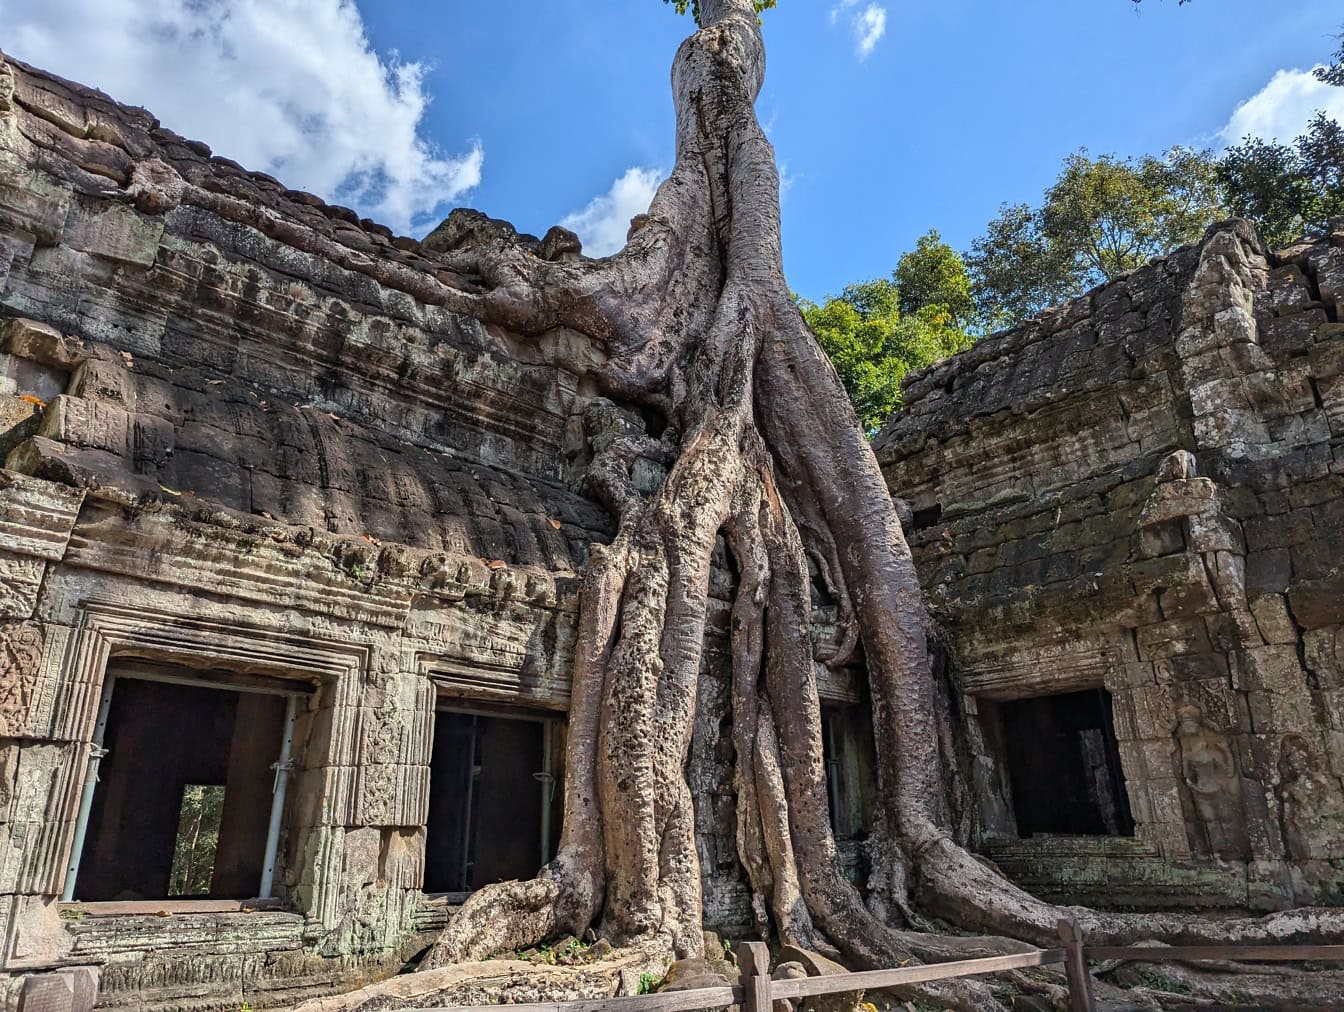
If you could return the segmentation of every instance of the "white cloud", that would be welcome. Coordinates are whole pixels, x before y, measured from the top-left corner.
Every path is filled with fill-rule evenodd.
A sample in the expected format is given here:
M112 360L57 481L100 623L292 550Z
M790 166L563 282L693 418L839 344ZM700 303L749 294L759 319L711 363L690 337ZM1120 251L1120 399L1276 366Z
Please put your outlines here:
M887 9L878 3L868 3L860 9L859 5L862 0L840 0L830 11L829 19L832 26L842 19L848 24L849 29L855 40L857 56L862 60L868 57L885 34L887 25Z
M625 246L630 221L635 215L647 212L663 175L660 170L633 166L615 180L607 192L595 198L581 210L567 216L559 223L579 235L586 256L603 257L617 252Z
M1217 139L1225 145L1238 143L1248 135L1268 140L1290 141L1302 133L1317 111L1323 111L1344 123L1344 89L1330 86L1316 79L1309 70L1278 70L1269 82L1257 93L1237 106L1226 125L1218 132Z
M82 83L100 88L120 101L144 105L168 127L250 168L268 171L288 185L343 203L402 231L431 225L444 205L480 183L483 156L479 142L460 155L443 154L420 131L427 103L423 65L381 57L372 49L352 0L0 0L0 23L5 24L5 49L16 57Z

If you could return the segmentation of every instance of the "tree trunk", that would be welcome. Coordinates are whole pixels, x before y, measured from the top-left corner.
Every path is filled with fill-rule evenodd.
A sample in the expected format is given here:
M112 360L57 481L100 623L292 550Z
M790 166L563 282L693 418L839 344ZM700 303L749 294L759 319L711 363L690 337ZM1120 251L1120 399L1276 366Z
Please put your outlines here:
M659 437L628 430L602 400L590 412L596 449L588 482L619 520L613 544L595 549L582 585L559 854L534 880L489 886L467 900L423 965L431 967L528 947L562 931L578 935L595 922L612 940L660 944L679 956L701 954L701 897L692 800L684 777L705 628L711 553L722 535L739 577L730 620L739 853L762 925L768 916L781 939L808 948L835 948L855 967L1000 953L1053 939L1061 911L1026 894L955 844L947 823L925 610L912 559L878 465L833 369L791 299L781 268L778 180L774 155L753 111L764 73L764 48L751 0L703 0L702 27L681 45L671 70L677 128L677 162L624 251L610 259L544 262L505 229L472 212L456 212L426 243L483 286L449 293L448 306L530 335L564 324L605 343L609 357L599 380L610 397L643 406L667 422ZM871 690L883 826L875 878L890 911L910 911L909 879L918 905L965 928L1009 936L970 938L919 933L872 915L843 873L830 827L810 623L809 556L841 609L843 656L861 641ZM1074 912L1093 939L1238 940L1341 933L1334 913L1310 912L1212 924L1176 916ZM964 980L922 991L963 1008L998 1008L986 985ZM629 472L640 455L664 461L668 477L650 498L636 493Z

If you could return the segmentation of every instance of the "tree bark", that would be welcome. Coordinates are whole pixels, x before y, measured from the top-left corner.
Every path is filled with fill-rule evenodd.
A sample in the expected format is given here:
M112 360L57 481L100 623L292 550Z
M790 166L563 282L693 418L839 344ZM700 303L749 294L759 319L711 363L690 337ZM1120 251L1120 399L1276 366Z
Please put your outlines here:
M430 240L453 266L480 279L480 286L447 291L445 304L528 335L562 324L601 340L610 356L598 379L609 397L643 406L667 421L660 437L621 429L607 401L591 409L598 438L588 484L619 519L613 544L595 548L582 588L565 776L564 819L558 857L532 881L487 887L470 897L424 962L429 967L528 947L562 931L578 935L595 922L613 941L661 944L678 957L701 954L701 898L692 799L684 776L705 630L711 554L721 535L739 576L731 617L732 696L738 843L759 927L795 945L838 952L854 966L874 967L1005 952L1051 941L1062 910L1031 897L957 845L948 824L924 603L909 549L878 464L834 371L791 300L781 267L778 176L773 153L753 110L764 76L764 48L751 0L703 0L701 27L679 47L672 70L677 162L624 251L606 260L547 263L477 214L457 212ZM861 642L871 691L884 832L876 862L891 923L871 913L843 872L830 826L810 622L809 556L815 560L845 626L837 664ZM1299 911L1256 921L1071 911L1093 940L1240 941L1341 934L1333 912ZM967 1008L999 1008L985 984L962 980L918 990L940 1002ZM990 937L954 937L909 930L900 914L914 906ZM647 499L636 492L629 476L639 455L664 460L668 476Z

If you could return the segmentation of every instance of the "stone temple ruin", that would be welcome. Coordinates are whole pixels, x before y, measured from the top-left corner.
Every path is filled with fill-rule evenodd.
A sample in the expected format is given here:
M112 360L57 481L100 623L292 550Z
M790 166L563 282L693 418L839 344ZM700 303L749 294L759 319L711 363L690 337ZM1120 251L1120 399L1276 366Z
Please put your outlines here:
M603 423L585 367L604 356L586 337L558 329L539 345L436 307L435 288L466 283L437 264L432 249L229 161L160 127L150 115L11 60L0 64L0 839L0 1008L212 1010L281 1008L392 974L429 942L464 894L486 882L532 874L555 847L577 573L613 527L579 480ZM1047 897L1105 905L1267 910L1344 899L1344 230L1271 255L1245 224L1237 224L911 378L905 407L875 441L891 490L909 504L907 528L927 593L944 627L957 739L944 743L966 786L956 800L961 834L1017 881ZM751 921L733 837L730 731L698 726L691 754L708 925L733 935ZM862 669L822 677L834 826L859 881L873 795ZM726 693L727 572L721 572L702 693ZM818 607L815 638L834 633Z

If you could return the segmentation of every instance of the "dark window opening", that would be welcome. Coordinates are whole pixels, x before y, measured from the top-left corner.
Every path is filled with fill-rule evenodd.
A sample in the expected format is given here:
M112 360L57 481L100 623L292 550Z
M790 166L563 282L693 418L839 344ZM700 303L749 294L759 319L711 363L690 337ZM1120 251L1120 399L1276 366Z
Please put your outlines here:
M1132 836L1134 831L1113 724L1110 693L1101 688L1002 703L999 708L1013 807L1020 838L1036 835Z
M871 761L875 754L871 728L865 708L824 706L822 710L823 730L823 757L826 771L831 828L837 840L861 840L866 838L872 819L872 811L875 800L875 776Z
M935 525L940 521L942 513L941 503L936 503L929 507L914 511L911 521L911 529L916 531L928 528Z
M277 762L285 721L285 702L282 696L122 676L114 682L103 743L108 752L101 762L75 887L75 898L86 902L152 900L171 898L245 899L258 896L265 859Z
M465 893L497 881L531 878L553 856L558 833L558 784L546 761L548 738L544 721L445 712L436 715L432 757L423 890L430 893Z

